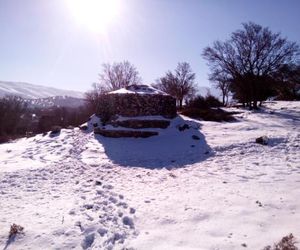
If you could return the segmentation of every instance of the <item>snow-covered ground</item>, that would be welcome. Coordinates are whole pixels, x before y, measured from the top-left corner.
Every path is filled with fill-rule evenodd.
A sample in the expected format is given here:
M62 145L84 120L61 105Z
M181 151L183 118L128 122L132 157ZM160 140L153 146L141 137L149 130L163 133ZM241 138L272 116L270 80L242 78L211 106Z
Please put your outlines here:
M34 137L0 145L0 249L11 249L212 249L261 249L278 241L284 236L292 232L300 242L300 127L300 102L275 102L267 104L267 108L258 112L253 112L242 110L236 116L239 121L230 123L199 122L182 117L174 118L169 129L161 130L159 136L143 139L126 138L122 139L106 138L78 130L63 130L57 136L39 135ZM9 228L14 223L24 226L24 234L20 235L13 241L8 240ZM269 145L262 145L255 143L255 138L265 135L269 137ZM184 124L188 124L190 128L183 131L177 129Z

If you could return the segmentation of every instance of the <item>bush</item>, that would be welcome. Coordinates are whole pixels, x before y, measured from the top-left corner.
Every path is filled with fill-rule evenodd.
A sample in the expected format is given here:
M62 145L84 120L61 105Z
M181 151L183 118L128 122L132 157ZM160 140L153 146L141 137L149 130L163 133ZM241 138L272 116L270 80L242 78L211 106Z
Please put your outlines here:
M277 243L272 246L274 247L268 246L263 249L264 250L298 250L297 246L295 246L296 242L294 237L293 234L291 234L289 235L284 237Z
M199 95L193 99L188 103L187 107L190 108L196 108L205 109L217 107L221 107L222 105L222 103L215 97L211 95L207 95L206 97L200 96L202 95Z
M235 121L235 119L231 114L231 113L224 111L221 109L214 109L208 108L204 109L196 108L187 108L182 111L183 116L184 115L195 119L200 119L208 121L214 121L218 122L227 121L227 122L231 121Z
M204 97L199 95L199 96L196 97L189 102L187 106L189 108L200 108L204 109L205 107L205 109L209 108L209 107Z
M205 98L205 100L208 106L211 107L219 107L223 106L221 102L220 103L219 99L214 96L210 95L207 95Z
M96 113L101 119L103 125L104 125L112 119L115 114L114 111L114 105L104 94L98 101L98 105Z
M16 236L18 234L23 234L24 232L23 233L24 228L21 226L16 224L12 224L14 225L11 225L9 235L9 239L11 239L11 238Z

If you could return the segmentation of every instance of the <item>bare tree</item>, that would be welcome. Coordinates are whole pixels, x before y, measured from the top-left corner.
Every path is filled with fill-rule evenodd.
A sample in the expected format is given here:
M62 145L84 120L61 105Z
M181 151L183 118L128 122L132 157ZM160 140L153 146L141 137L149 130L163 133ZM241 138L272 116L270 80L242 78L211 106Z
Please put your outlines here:
M210 75L209 80L214 83L215 88L219 89L221 91L222 99L222 105L225 106L228 104L229 95L230 93L230 88L231 80L227 75L222 72L215 71L215 72Z
M294 42L289 42L286 38L282 38L280 33L273 33L268 29L254 23L250 22L243 24L243 29L233 32L230 39L224 42L218 41L214 42L213 46L204 49L203 56L207 61L212 73L221 72L232 80L232 90L237 98L243 102L247 102L255 108L257 107L257 102L265 98L269 90L269 81L282 65L291 63L295 61L299 55L299 46Z
M87 103L89 110L91 110L94 114L99 109L99 105L101 105L101 97L107 92L106 88L102 85L98 83L93 83L92 86L92 90L86 92L85 95L85 99Z
M192 97L190 96L195 93L195 74L192 70L188 62L184 62L182 63L178 63L178 64L174 72L168 71L165 76L162 77L158 79L154 85L157 88L171 95L176 98L179 103L179 107L182 108L183 100L188 97Z
M287 100L299 100L300 98L300 65L298 64L291 64L289 65L283 65L279 70L275 76L275 77L277 84L276 89L278 94L278 98L280 99Z
M127 61L116 63L111 64L107 63L103 64L103 70L101 74L99 74L99 84L104 88L109 91L115 90L121 88L126 87L133 84L140 84L141 82L141 77L140 77L138 72L134 65Z

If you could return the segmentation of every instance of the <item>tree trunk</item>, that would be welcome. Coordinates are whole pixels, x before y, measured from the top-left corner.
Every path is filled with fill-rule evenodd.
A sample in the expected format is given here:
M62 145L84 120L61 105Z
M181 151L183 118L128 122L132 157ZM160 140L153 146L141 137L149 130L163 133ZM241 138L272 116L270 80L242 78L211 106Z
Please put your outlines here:
M226 95L225 107L226 106L228 105L228 95Z
M182 109L182 107L183 99L179 99L179 108Z
M254 109L258 109L257 103L256 99L254 102L253 100L253 107Z

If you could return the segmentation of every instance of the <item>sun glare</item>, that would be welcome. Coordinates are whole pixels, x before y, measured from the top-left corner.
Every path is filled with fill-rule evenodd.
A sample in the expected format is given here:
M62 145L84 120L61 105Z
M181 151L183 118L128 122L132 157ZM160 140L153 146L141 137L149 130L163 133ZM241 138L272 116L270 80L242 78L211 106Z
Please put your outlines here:
M95 32L101 33L106 31L109 27L117 18L119 14L120 8L120 0L69 0L69 6L72 13L77 20L79 22L91 30Z

